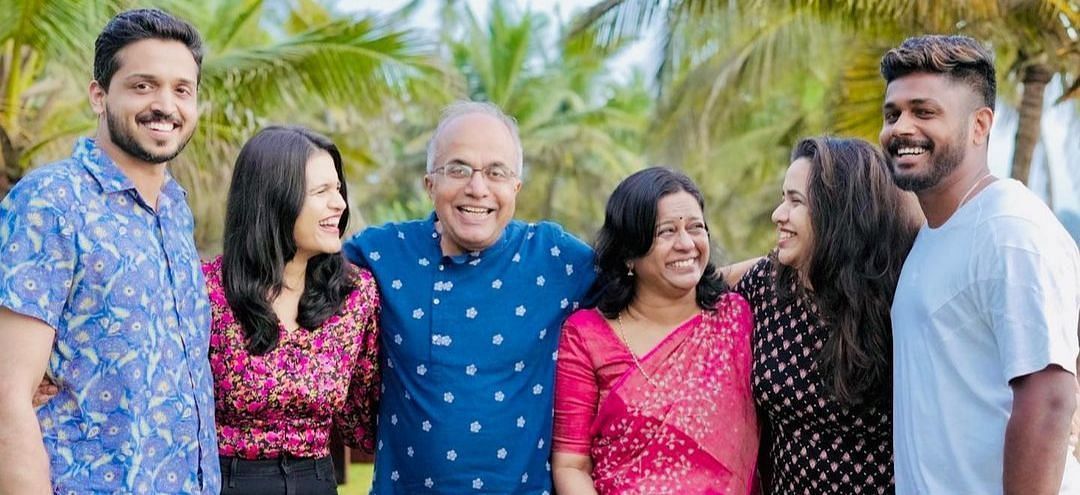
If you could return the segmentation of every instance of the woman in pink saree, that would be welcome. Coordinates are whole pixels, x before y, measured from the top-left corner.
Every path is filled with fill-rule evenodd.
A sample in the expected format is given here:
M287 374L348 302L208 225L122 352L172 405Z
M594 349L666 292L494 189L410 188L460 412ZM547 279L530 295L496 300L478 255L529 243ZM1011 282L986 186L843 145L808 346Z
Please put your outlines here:
M752 313L743 297L729 291L709 260L709 239L700 191L686 176L666 168L650 168L631 175L616 188L608 202L605 223L598 236L596 249L603 287L597 309L578 310L564 324L558 355L553 444L553 474L558 494L747 494L753 490L759 432L750 387Z

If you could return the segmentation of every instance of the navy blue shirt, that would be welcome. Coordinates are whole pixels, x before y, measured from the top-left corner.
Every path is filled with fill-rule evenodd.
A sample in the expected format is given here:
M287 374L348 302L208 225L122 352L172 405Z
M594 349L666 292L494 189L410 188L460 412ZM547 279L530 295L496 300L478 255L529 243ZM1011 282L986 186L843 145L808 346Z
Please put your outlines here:
M373 271L381 293L382 396L378 423L375 478L372 493L551 493L550 452L552 420L554 367L561 323L582 301L595 280L592 249L555 224L510 222L500 239L487 250L449 257L443 256L433 214L428 219L369 228L348 241L344 247L347 258Z

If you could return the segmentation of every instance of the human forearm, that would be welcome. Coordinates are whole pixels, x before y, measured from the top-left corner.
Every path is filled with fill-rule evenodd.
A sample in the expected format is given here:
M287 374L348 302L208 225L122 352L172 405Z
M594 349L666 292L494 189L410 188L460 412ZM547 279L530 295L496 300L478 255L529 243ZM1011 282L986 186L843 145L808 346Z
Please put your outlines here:
M41 431L31 400L44 375L54 335L53 329L40 320L17 314L0 305L0 495L50 493L49 462L42 440Z
M748 271L763 258L761 257L756 257L721 267L719 271L720 271L725 281L729 286L734 287L743 276Z
M578 468L565 467L561 468L555 467L553 471L555 490L559 495L593 495L597 494L590 474Z
M48 458L43 445L40 428L28 395L20 401L3 399L3 404L0 408L0 495L17 494L46 494L51 493Z
M1059 491L1064 469L1065 455L1072 415L1076 406L1074 392L1073 375L1056 367L1049 368L1017 380L1013 386L1014 394L1013 408L1005 434L1004 471L1003 476L1005 494L1055 494Z
M555 492L560 495L597 495L591 475L592 467L591 458L587 455L554 452L552 456L552 468Z

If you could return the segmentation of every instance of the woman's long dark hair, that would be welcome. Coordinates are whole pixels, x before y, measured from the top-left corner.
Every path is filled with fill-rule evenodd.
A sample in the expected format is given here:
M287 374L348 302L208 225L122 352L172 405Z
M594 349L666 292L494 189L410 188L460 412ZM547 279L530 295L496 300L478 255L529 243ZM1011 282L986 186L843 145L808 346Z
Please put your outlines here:
M827 137L818 137L801 140L793 151L791 160L806 159L811 163L808 185L809 216L814 234L805 276L811 288L802 285L796 268L779 264L774 250L771 256L775 271L774 283L782 305L799 297L814 302L821 322L829 332L817 360L818 369L828 390L844 404L879 403L892 395L890 308L903 262L911 247L920 224L914 199L893 184L883 155L876 147L862 140Z
M276 346L280 336L279 321L270 304L281 292L285 265L296 253L294 226L306 196L306 164L314 153L324 151L332 157L343 197L347 198L341 155L335 145L327 138L304 128L271 126L260 131L245 144L236 161L227 200L222 271L225 296L247 339L247 351L255 355L265 354ZM311 258L307 264L304 290L299 303L297 322L303 328L314 329L338 311L352 288L346 274L346 262L341 253L323 254ZM349 218L348 200L338 225L340 232L344 232Z
M612 193L606 205L605 221L597 237L595 248L601 291L597 307L608 319L613 319L630 304L635 296L635 278L628 274L628 261L647 255L655 238L656 218L660 199L667 195L684 191L692 195L704 213L704 198L697 186L685 175L672 169L661 167L651 167L634 173L621 182ZM711 261L706 267L696 289L696 302L700 308L711 311L722 294L728 291L727 286Z

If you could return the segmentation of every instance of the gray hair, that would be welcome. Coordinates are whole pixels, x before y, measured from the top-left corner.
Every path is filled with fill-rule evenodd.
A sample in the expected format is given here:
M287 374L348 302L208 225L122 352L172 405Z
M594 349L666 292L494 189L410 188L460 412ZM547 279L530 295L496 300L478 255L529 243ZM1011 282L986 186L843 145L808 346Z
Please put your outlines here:
M505 113L493 103L462 100L451 104L443 110L440 120L427 145L426 172L431 173L435 167L436 151L438 139L441 133L450 122L459 117L471 114L484 114L494 117L504 124L511 135L515 145L518 155L516 164L519 174L523 173L523 149L519 134L518 127L515 119Z

